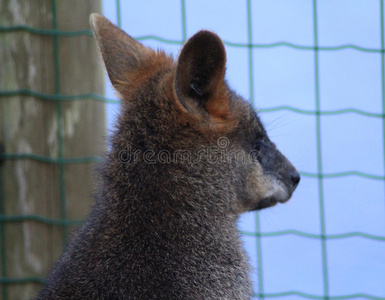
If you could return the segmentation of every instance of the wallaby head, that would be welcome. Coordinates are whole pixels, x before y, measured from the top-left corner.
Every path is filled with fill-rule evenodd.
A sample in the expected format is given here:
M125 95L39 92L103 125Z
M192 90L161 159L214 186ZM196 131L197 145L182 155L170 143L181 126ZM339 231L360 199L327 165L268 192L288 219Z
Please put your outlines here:
M225 80L226 62L226 52L223 42L214 32L203 30L198 32L185 43L176 62L162 51L155 51L144 46L102 17L94 14L91 18L91 24L99 45L111 82L120 95L124 106L119 126L127 128L126 143L119 138L118 144L124 148L130 143L131 156L134 149L143 151L152 150L150 163L167 169L169 164L178 165L183 164L186 172L183 177L206 176L207 184L218 183L209 189L230 191L231 197L225 196L227 203L220 203L221 208L227 207L228 213L236 213L268 207L289 200L300 179L298 172L270 140L257 114L247 102L229 88ZM170 160L161 161L162 150L166 150ZM195 186L191 181L190 192L194 193L201 186ZM131 129L121 123L135 125ZM147 163L141 157L140 163ZM140 159L138 151L136 160ZM178 153L185 156L178 157Z
M248 262L240 241L236 223L241 212L265 208L290 199L300 179L297 171L269 139L259 117L247 102L229 88L225 80L226 54L224 44L216 34L210 31L200 31L185 43L176 61L165 53L147 48L98 14L91 15L91 25L98 42L109 77L122 101L122 109L111 143L111 148L101 167L101 183L96 196L96 202L88 219L78 230L54 268L47 285L39 294L39 299L249 299L252 293Z

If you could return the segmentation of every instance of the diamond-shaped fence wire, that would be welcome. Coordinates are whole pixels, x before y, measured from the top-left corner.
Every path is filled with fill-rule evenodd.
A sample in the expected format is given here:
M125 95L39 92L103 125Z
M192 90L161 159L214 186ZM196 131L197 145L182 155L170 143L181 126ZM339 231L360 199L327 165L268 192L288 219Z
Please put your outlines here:
M271 107L260 110L261 114L277 111L285 111L292 113L315 116L316 124L316 141L317 173L301 171L301 176L316 178L318 187L320 234L316 234L290 229L273 232L262 232L260 226L259 214L255 212L256 222L256 232L242 232L246 236L255 237L257 247L257 272L258 282L254 289L256 298L284 298L288 296L312 299L385 299L376 295L372 295L370 291L360 294L332 295L329 290L330 282L328 274L328 256L326 244L328 240L357 237L381 242L385 242L385 237L362 232L347 232L343 234L327 234L325 225L324 190L324 179L351 176L385 182L385 175L371 174L358 171L349 171L337 173L323 173L321 126L321 120L323 116L351 113L371 118L382 119L383 128L383 140L385 144L385 55L384 24L384 2L380 0L380 10L379 14L381 29L381 49L367 48L351 44L329 47L319 45L318 33L317 0L312 1L313 10L312 14L314 41L313 45L299 45L288 42L280 42L268 44L257 44L253 42L253 36L251 0L246 0L247 36L248 40L245 44L224 40L226 47L242 48L247 49L248 57L248 73L250 102L254 103L253 79L254 75L253 62L253 49L258 48L270 49L280 47L287 47L301 51L308 51L314 53L314 76L315 110L307 110L300 107L284 106ZM22 31L30 34L47 36L51 37L54 45L53 63L55 71L55 94L48 94L29 89L9 90L0 90L0 99L8 98L16 95L21 96L27 96L56 103L57 129L59 148L58 156L54 158L32 153L1 153L1 160L31 160L42 163L55 164L59 169L60 191L60 200L62 208L62 217L58 219L53 219L38 215L8 215L3 212L2 198L0 201L0 257L2 269L0 271L0 282L3 286L1 298L7 300L7 286L17 283L21 284L31 282L44 284L44 278L27 276L18 278L11 278L7 276L7 262L5 256L7 245L5 234L5 227L12 222L38 222L51 226L59 226L63 228L62 240L64 246L68 238L67 227L80 224L82 220L69 220L65 211L66 193L64 185L64 165L100 162L101 158L97 157L81 157L63 158L63 141L61 137L62 115L61 104L70 101L81 101L85 99L119 105L119 100L106 98L102 95L92 94L61 95L60 78L60 68L58 58L59 47L58 38L63 37L72 38L82 36L92 37L91 31L83 28L76 31L65 31L57 29L57 16L56 1L52 0L52 29L39 29L24 24L0 27L0 34L4 35ZM353 108L348 108L336 110L321 110L320 82L319 77L319 53L323 51L338 51L345 49L351 49L357 51L381 55L382 111L375 113ZM264 237L293 235L306 239L320 240L321 250L323 295L308 294L299 290L279 291L275 293L265 293L264 286L264 271L262 263L263 254L261 250ZM186 23L186 0L181 0L181 20L182 40L174 40L158 36L135 36L139 40L154 40L166 44L182 45L187 38ZM117 25L120 26L123 17L120 10L121 5L120 1L116 0ZM385 170L385 150L383 154ZM2 181L0 177L0 186Z

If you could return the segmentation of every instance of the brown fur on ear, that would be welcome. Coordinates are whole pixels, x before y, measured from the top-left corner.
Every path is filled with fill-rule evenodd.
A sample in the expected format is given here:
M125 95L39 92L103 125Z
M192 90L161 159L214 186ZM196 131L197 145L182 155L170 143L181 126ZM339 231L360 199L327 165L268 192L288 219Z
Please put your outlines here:
M189 39L182 49L178 59L176 72L175 85L178 97L180 101L190 113L202 113L202 109L206 110L212 118L226 119L230 113L227 87L224 81L226 62L226 54L224 45L219 36L210 31L202 30Z
M103 57L110 80L114 87L119 91L121 90L120 86L122 82L125 82L126 74L134 72L140 68L146 58L151 55L151 50L147 48L135 40L119 28L111 23L107 18L97 14L91 14L90 19L91 28L98 42L99 47Z

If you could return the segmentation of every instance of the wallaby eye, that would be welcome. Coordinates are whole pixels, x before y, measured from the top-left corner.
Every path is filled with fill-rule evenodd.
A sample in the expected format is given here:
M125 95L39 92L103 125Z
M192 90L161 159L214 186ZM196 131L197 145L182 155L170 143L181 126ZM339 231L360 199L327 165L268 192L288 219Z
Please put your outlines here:
M251 152L251 157L253 160L254 161L260 161L261 157L261 151L263 144L264 146L263 140L261 137L260 139L256 139L258 140L254 143L253 148Z
M254 145L254 149L259 152L260 152L261 148L263 144L262 138L261 140L258 140Z
M262 137L256 141L254 145L254 149L259 152L263 149L271 150L274 149L274 145L269 142L269 140L264 137Z
M258 151L259 152L264 144L265 144L265 139L266 141L265 134L264 136L263 132L259 132L256 137L255 140L254 146L254 150Z

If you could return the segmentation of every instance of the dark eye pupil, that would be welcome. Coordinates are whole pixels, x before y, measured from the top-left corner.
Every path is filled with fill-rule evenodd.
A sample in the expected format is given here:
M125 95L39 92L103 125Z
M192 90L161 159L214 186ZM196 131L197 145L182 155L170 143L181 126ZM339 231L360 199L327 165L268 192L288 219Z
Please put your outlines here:
M265 151L273 150L274 148L275 147L268 142L263 140L264 139L261 139L257 141L254 146L254 149L258 151L261 151L262 148L266 150Z
M258 141L257 141L254 146L255 150L260 151L263 144L262 140Z

